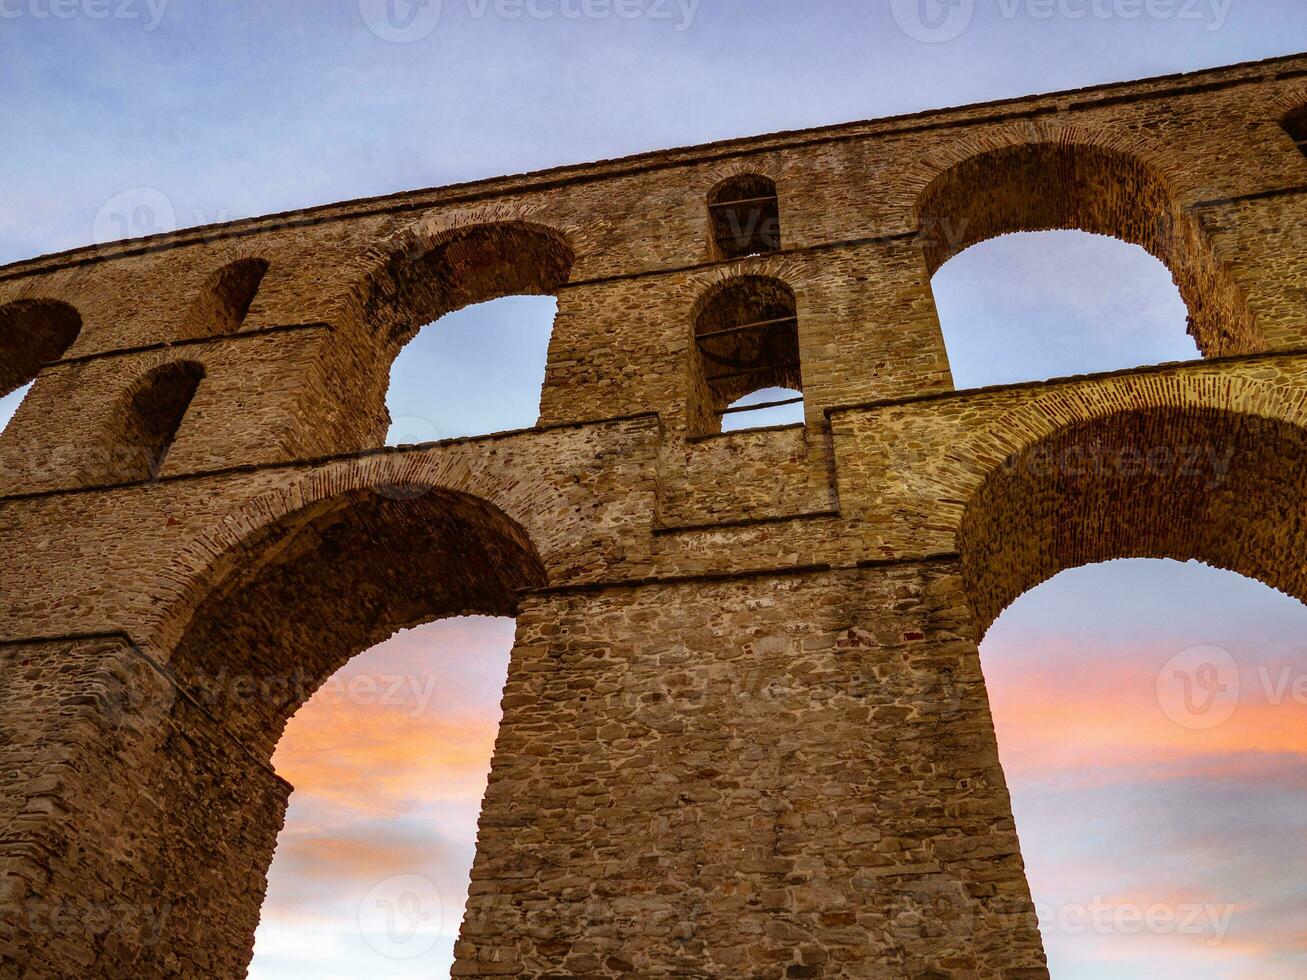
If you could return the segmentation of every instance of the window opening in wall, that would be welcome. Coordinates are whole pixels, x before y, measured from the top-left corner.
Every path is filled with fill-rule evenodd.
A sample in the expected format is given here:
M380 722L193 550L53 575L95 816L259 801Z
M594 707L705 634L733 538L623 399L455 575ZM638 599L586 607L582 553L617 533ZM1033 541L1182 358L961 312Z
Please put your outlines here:
M696 322L695 345L702 378L703 398L697 412L692 408L702 432L747 428L776 423L758 420L761 412L800 404L802 393L797 314L794 293L785 283L769 277L749 276L728 282L706 302Z
M779 388L765 388L744 396L722 411L722 431L735 431L743 429L798 424L803 422L803 395L793 389Z
M12 392L0 398L0 435L4 432L20 404L32 387L31 381Z
M39 299L16 300L0 306L0 433L7 427L40 370L48 363L59 360L78 337L82 325L80 315L72 306L58 301Z
M111 463L111 476L124 481L151 479L159 475L189 407L204 376L203 366L193 362L178 362L157 368L144 378L128 397L128 403L119 420L120 430L113 434L110 444L118 455Z
M1283 127L1303 155L1307 158L1307 105L1304 105L1289 115L1283 122Z
M781 246L779 203L774 181L760 175L741 175L719 184L710 196L709 210L715 247L722 258L730 259L779 251Z
M1192 336L1186 332L1187 307L1167 267L1140 247L1109 237L1074 231L1048 231L1004 235L967 248L941 266L931 283L955 385L962 389L1116 370L1154 363L1195 359L1200 355Z
M554 296L508 296L461 308L422 328L402 349L392 365L386 401L391 420L386 445L405 445L533 427L538 420L549 345L558 304Z

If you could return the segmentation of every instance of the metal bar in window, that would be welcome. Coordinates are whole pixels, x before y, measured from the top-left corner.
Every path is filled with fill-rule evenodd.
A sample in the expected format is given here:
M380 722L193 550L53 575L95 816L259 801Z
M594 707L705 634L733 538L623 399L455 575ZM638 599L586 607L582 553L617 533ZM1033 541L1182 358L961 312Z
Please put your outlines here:
M710 209L714 209L738 206L740 205L770 202L777 202L779 198L775 195L741 199L712 203L708 204Z
M799 362L785 362L774 364L764 365L741 371L709 376L706 380L710 382L730 379L768 371L780 371L791 368L800 368Z
M696 335L696 340L702 341L710 338L743 332L781 324L797 322L797 315L751 322L719 330L712 331Z
M717 414L723 415L753 411L769 408L784 406L803 402L803 395L789 399L765 402L723 409L719 410Z

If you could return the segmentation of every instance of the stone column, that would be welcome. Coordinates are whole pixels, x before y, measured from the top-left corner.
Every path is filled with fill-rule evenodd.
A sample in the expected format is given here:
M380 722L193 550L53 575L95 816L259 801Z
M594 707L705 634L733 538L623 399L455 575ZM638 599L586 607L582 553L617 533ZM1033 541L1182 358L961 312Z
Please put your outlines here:
M573 975L738 977L1047 976L957 567L934 563L883 568L537 594L521 614L454 976L460 977Z
M245 975L266 884L265 874L283 818L289 786L218 730L200 706L183 697L124 635L104 635L0 646L0 968L0 975L36 978L99 977L236 977Z

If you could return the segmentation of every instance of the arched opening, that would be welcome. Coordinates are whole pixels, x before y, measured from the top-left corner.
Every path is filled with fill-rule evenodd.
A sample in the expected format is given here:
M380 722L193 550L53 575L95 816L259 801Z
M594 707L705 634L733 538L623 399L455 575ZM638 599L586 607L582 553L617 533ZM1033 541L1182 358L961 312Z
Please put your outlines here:
M958 534L964 581L980 635L1020 595L1063 570L1119 557L1194 559L1264 582L1300 599L1307 598L1307 567L1301 559L1307 540L1307 431L1284 421L1227 410L1171 407L1120 411L1063 427L1006 459L989 474L968 502Z
M217 586L200 602L172 655L170 669L212 720L260 762L272 760L289 720L317 695L307 710L308 739L330 744L312 765L328 765L317 781L303 743L281 761L310 779L301 807L292 795L291 816L327 824L289 827L278 908L311 909L313 922L297 918L298 939L285 919L271 921L261 937L264 975L290 960L302 973L324 968L322 955L340 954L330 967L343 972L385 972L395 956L421 964L426 975L457 924L458 894L451 891L452 853L430 854L425 849L445 846L475 803L462 796L459 814L430 812L431 791L416 792L415 773L404 767L419 754L460 758L464 783L470 778L469 744L474 734L482 752L496 722L484 714L460 720L439 713L441 706L458 710L458 692L479 684L481 706L498 702L512 629L502 620L468 620L455 617L515 617L523 590L546 584L543 563L524 529L484 499L451 490L419 485L350 491L307 505L252 534L220 560ZM201 845L187 882L177 884L176 907L183 917L211 914L212 901L191 904L189 895L217 889L228 908L221 927L231 955L248 957L281 811L260 806L219 780L188 789L177 819L199 825L192 840L223 834L260 843L255 854ZM415 930L397 937L384 931L385 901L396 902L416 894ZM333 911L348 915L351 945L306 951L319 926L331 933ZM400 817L405 830L385 843L367 829L382 816ZM368 900L341 904L344 868ZM387 740L363 723L369 713L408 744ZM400 814L379 815L377 807L407 799ZM414 742L426 734L449 740L443 745ZM352 787L336 777L360 778ZM417 628L444 619L444 626Z
M1193 563L1131 558L1065 571L1027 593L997 619L979 651L1022 852L1052 977L1265 976L1301 975L1307 960L1299 942L1307 863L1301 844L1307 791L1301 778L1307 761L1307 653L1299 640L1307 633L1307 606L1249 578Z
M1282 120L1282 126L1303 156L1307 158L1307 105L1303 105L1290 113Z
M46 364L59 359L78 337L81 327L81 317L71 305L53 300L34 299L14 301L0 306L0 432L6 427L41 368Z
M971 246L945 263L933 277L932 287L955 386L962 389L1109 371L1149 364L1196 359L1200 353L1186 330L1186 307L1166 267L1140 247L1112 238L1070 230L1010 234Z
M732 429L755 427L756 404L767 404L769 408L785 407L773 403L784 401L801 407L802 389L796 295L788 285L774 277L746 276L730 280L713 289L701 303L695 321L691 396L688 408L693 434L708 434L722 430L724 417L730 417ZM759 395L753 409L741 399L768 390L768 396ZM769 390L786 389L784 393Z
M933 277L944 263L970 246L1009 233L1067 230L1110 236L1143 248L1167 266L1188 309L1188 331L1205 357L1264 350L1265 345L1246 302L1227 269L1216 258L1195 219L1187 213L1161 177L1137 157L1096 145L1061 142L1026 144L982 152L947 169L928 185L917 202L918 227L928 275Z
M533 427L538 420L549 345L558 304L553 296L509 296L458 309L425 328L403 347L391 366L386 402L390 420L386 445L419 444L436 440Z
M501 713L501 701L514 634L512 618L465 617L443 620L401 632L361 654L339 669L291 718L272 760L277 772L295 786L270 870L250 971L252 980L331 974L342 976L393 975L401 959L416 977L450 976L455 942L470 882L480 810ZM384 934L385 902L398 898L384 882L413 887L431 915L408 933Z
M109 456L98 477L105 480L126 481L153 479L159 475L192 401L205 375L204 366L192 361L181 361L162 365L149 372L132 386L116 414L112 430L105 435L104 444Z
M260 258L246 258L227 264L210 277L200 295L193 303L188 316L188 335L205 336L229 334L238 331L247 315L269 266L268 261Z
M1301 705L1268 721L1262 679L1284 697L1304 656L1296 641L1307 624L1307 566L1307 433L1296 424L1233 410L1179 406L1119 411L1065 426L1010 455L991 469L965 507L958 535L962 581L981 647L1005 766L1009 766L1025 856L1053 967L1091 958L1113 964L1113 975L1148 976L1158 962L1196 962L1209 970L1219 947L1223 965L1239 954L1235 937L1258 939L1257 926L1284 931L1281 880L1246 876L1241 868L1271 868L1284 857L1262 851L1252 838L1208 838L1221 821L1193 808L1220 796L1227 810L1225 830L1250 826L1248 775L1302 774ZM1107 868L1094 863L1092 835L1112 832L1119 847ZM1227 707L1241 719L1229 744L1212 734ZM1251 976L1285 950L1265 947L1247 961ZM1131 765L1151 766L1146 786L1132 781ZM1211 866L1195 870L1184 862L1201 851ZM1259 633L1269 616L1278 619L1284 633ZM1301 800L1294 797L1291 811L1300 838ZM1258 799L1291 806L1284 792ZM1129 974L1126 957L1137 957L1141 972ZM1095 632L1104 636L1102 648L1086 640ZM1138 742L1122 734L1139 723ZM1182 826L1157 818L1169 812Z
M770 178L757 174L743 174L726 179L715 186L709 195L708 205L714 252L719 259L732 259L780 251L781 233L778 197L775 183Z
M363 317L376 329L382 330L392 355L390 381L401 385L387 410L388 443L417 442L534 425L538 417L540 389L556 304L552 297L567 282L574 259L573 249L557 231L525 222L500 222L478 225L419 240L389 255L373 278L363 306ZM424 338L409 351L415 337L447 328L461 334L460 343ZM458 393L475 398L488 409L485 416L468 410ZM449 315L473 306L455 319ZM449 317L439 327L423 328ZM470 432L465 420L477 419Z

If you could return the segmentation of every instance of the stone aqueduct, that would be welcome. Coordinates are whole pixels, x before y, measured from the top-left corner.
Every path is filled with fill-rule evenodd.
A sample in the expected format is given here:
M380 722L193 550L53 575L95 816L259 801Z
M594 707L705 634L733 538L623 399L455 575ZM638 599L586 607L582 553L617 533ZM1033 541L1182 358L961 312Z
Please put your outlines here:
M0 393L36 380L0 442L0 863L3 976L243 976L272 853L290 789L268 763L284 723L315 686L354 655L399 628L463 612L516 615L518 626L455 972L458 977L1042 977L1046 974L976 650L994 616L1025 590L1068 567L1126 555L1198 559L1307 596L1307 55L1193 74L700 147L338 205L38 258L0 269ZM929 287L933 270L966 245L1009 231L1078 227L1143 245L1172 269L1204 359L1126 372L955 392ZM556 295L559 304L535 429L384 449L388 367L419 326L468 303L516 293ZM805 424L720 434L720 410L745 391L775 384L803 389Z

